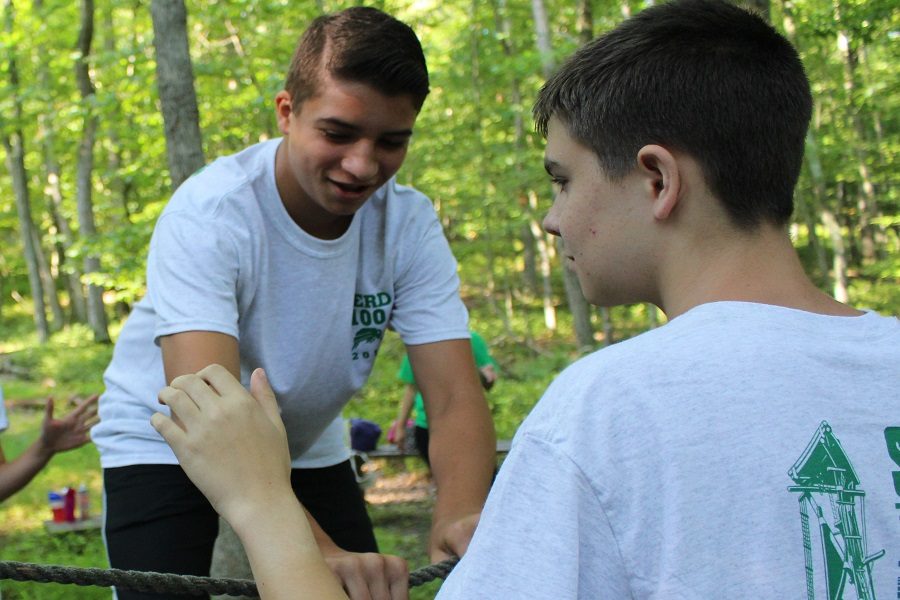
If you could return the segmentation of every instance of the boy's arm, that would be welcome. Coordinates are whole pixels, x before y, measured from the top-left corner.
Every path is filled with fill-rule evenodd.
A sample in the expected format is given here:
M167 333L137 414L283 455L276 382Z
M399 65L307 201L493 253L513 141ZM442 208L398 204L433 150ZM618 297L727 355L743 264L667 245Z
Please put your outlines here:
M171 383L177 376L196 373L212 364L218 364L226 368L236 379L240 380L240 359L237 339L227 334L208 331L187 331L161 337L160 343L167 385Z
M237 339L229 335L215 332L199 331L190 331L162 337L160 341L167 382L171 384L178 376L197 373L211 365L221 365L236 379L240 382L240 359ZM354 591L381 588L407 584L404 563L401 574L395 563L402 559L377 554L348 552L338 547L304 507L306 519L321 552L327 559L328 565L341 580L354 597L365 597L361 591L358 596L354 595ZM238 527L232 524L236 531Z
M493 425L476 370L469 340L463 339L409 346L408 351L417 384L423 395L429 422L429 453L438 493L433 517L430 547L430 559L435 562L453 555L461 556L466 550L487 494L495 464L495 439Z
M96 408L97 396L92 396L76 406L67 416L59 420L53 417L54 404L52 398L47 399L41 434L19 457L7 463L1 450L0 452L0 501L4 500L18 491L31 481L34 477L50 460L56 453L80 447L90 441L89 432L90 428L96 421Z

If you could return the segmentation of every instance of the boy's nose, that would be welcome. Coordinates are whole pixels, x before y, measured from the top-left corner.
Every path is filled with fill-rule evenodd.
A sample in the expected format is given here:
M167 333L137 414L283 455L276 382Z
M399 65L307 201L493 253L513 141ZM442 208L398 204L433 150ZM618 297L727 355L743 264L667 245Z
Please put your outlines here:
M542 226L545 231L551 235L560 236L558 220L554 210L550 209L544 218L542 222Z
M369 144L360 143L355 145L344 157L341 163L341 167L360 181L364 182L368 182L372 180L377 176L379 168L377 159L373 147Z

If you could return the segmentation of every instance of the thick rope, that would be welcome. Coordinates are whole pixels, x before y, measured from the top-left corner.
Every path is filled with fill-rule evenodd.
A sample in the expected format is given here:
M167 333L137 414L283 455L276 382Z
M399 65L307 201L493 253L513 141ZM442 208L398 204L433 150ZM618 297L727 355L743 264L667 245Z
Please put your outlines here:
M85 568L4 561L0 561L0 579L46 583L72 584L82 586L116 587L133 591L165 594L198 595L204 594L259 597L255 581L239 579L215 579L206 577L113 569ZM444 580L459 560L454 557L412 572L409 576L409 587L416 587L439 578Z

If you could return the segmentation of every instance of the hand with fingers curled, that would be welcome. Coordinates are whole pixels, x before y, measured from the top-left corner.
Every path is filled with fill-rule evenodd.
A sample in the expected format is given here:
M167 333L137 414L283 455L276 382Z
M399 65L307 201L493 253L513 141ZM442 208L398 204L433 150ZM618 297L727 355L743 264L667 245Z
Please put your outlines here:
M268 506L288 494L293 495L290 483L290 461L286 434L274 394L262 369L252 372L250 392L221 365L211 365L194 374L179 376L170 385L159 392L159 402L170 409L171 417L158 412L152 416L151 423L172 448L185 472L209 500L216 511L232 523L260 507Z
M52 397L47 399L40 437L38 441L44 451L50 454L74 449L82 446L90 441L89 431L92 426L97 423L97 395L93 395L78 403L74 409L61 419L54 418L54 401Z
M440 519L433 524L430 545L430 557L432 562L436 563L452 557L460 557L464 555L473 536L481 514L481 512Z
M330 549L323 549L323 554L330 569L340 581L343 588L351 600L407 600L409 575L408 566L405 560L396 556L373 553L355 553L342 550L335 545Z

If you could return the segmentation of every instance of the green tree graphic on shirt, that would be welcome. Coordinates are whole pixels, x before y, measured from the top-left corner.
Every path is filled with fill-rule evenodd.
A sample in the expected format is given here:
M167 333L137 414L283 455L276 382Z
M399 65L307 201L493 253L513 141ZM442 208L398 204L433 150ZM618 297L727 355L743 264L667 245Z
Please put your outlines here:
M353 349L356 349L360 343L370 343L379 340L382 334L382 330L375 328L363 328L356 332L354 338Z
M825 587L828 600L848 600L851 586L859 600L876 600L872 576L873 562L885 554L884 549L872 555L867 555L867 540L858 515L864 513L865 492L860 488L860 481L849 459L829 424L823 420L802 454L787 473L797 485L789 487L789 491L799 494L802 533L805 556L807 597L811 600L815 599L815 579L812 536L810 525L810 514L817 521L821 551Z

